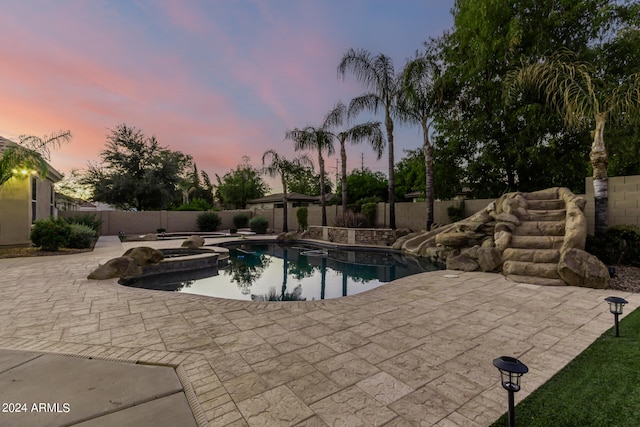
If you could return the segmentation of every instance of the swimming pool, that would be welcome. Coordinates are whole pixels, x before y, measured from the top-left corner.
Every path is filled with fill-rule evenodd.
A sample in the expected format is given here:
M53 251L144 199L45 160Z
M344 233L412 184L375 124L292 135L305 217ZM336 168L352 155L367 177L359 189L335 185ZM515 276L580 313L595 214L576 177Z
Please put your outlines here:
M371 289L393 280L422 272L441 269L422 258L386 251L347 250L304 245L299 243L287 244L272 243L264 244L237 244L225 245L229 250L229 260L227 265L211 272L193 271L193 277L182 274L171 277L164 275L145 277L126 283L128 286L175 291L238 300L273 301L318 300L352 295Z

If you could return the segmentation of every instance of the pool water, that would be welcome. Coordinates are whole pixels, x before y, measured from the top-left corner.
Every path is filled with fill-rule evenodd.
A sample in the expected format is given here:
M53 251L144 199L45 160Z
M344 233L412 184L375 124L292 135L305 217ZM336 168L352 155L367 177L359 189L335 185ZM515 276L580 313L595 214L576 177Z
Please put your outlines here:
M162 284L162 276L145 277L138 280L131 286L168 290L238 300L273 301L320 300L351 295L372 289L392 280L422 272L438 270L439 267L428 262L424 259L395 252L384 252L354 251L322 248L310 246L271 243L267 244L250 244L229 246L229 264L218 269L217 274L209 277L197 277L168 284Z

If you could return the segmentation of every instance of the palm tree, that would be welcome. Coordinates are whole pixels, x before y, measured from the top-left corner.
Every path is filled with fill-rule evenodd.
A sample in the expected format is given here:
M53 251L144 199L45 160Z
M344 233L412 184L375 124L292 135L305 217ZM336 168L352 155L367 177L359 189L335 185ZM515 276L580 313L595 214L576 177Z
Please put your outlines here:
M269 158L270 160L269 165L264 167L265 173L271 177L280 177L283 190L283 232L288 232L288 218L287 183L290 176L306 167L313 167L312 161L310 159L307 155L302 155L297 157L290 161L278 153L274 150L270 149L265 152L262 157L263 167Z
M332 155L334 151L332 136L327 130L322 127L317 128L308 126L303 129L296 128L286 132L285 139L294 141L294 147L296 151L303 150L317 150L318 156L318 161L320 173L320 198L322 213L322 225L327 226L326 211L325 188L325 170L323 154L326 150L327 155Z
M376 152L378 160L381 158L384 147L384 137L380 128L380 122L369 122L359 124L341 132L331 134L340 144L341 168L342 200L342 213L344 216L347 212L347 158L345 144L348 141L355 145L365 140L368 140ZM347 107L342 102L338 102L334 108L328 113L323 122L323 128L328 129L341 126L347 122L349 114Z
M54 133L48 136L40 137L23 135L19 137L19 142L15 143L11 142L5 145L4 150L0 158L0 186L15 176L20 176L17 172L18 169L26 170L30 169L36 171L42 178L46 177L48 170L48 162L50 154L50 148L55 147L59 147L62 143L70 141L72 136L69 130Z
M402 74L402 90L400 98L401 111L405 120L409 122L418 123L422 127L423 139L422 149L425 162L425 174L426 230L430 230L434 220L434 194L433 165L434 161L433 146L429 138L429 131L433 123L436 110L442 103L444 96L440 70L431 57L426 55L417 57L406 64Z
M605 124L609 121L625 121L640 113L640 72L610 82L605 81L604 76L600 75L593 64L579 61L576 53L566 50L562 50L545 59L522 67L509 73L505 80L507 97L511 98L519 86L530 87L544 96L546 103L564 116L565 123L570 127L582 128L595 121L590 157L593 170L593 177L595 212L595 234L601 234L608 226L608 178L607 173L608 157L604 139Z
M384 111L388 145L389 181L390 228L396 229L395 215L394 176L394 156L393 117L399 118L397 100L400 89L399 79L394 70L392 61L388 56L381 54L374 57L366 50L362 49L358 50L350 49L343 56L338 68L338 75L344 78L347 71L351 71L359 81L370 91L353 99L350 103L349 110L354 115L364 110L372 111L375 115L380 109Z

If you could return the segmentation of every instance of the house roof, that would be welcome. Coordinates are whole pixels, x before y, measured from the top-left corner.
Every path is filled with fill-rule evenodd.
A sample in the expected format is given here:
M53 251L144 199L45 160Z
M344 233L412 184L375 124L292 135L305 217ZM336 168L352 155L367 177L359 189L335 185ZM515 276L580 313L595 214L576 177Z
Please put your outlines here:
M61 173L51 166L50 162L46 162L48 166L48 174L47 178L54 182L60 181L64 177ZM11 145L18 145L17 143L1 136L0 137L0 153L4 152L7 147Z
M255 199L249 200L248 199L247 204L271 203L275 203L282 202L283 198L283 192L274 194ZM302 201L313 202L319 200L319 196L310 196L298 193L287 193L287 200L291 202Z

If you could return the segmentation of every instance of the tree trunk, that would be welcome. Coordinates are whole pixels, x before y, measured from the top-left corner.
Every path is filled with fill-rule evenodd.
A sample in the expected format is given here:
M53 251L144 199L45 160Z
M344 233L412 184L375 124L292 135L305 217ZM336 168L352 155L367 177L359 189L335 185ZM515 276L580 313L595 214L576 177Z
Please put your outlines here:
M326 226L327 224L326 212L325 189L325 174L324 161L323 157L321 153L321 149L319 147L318 152L318 157L320 173L320 197L322 217L322 226Z
M342 195L342 214L346 216L347 210L347 181L346 177L347 171L346 161L347 159L345 145L345 140L343 137L340 141L341 146L340 151L342 165L341 166L341 173Z
M594 202L595 206L595 234L602 234L608 226L608 178L607 174L608 158L603 136L606 122L608 118L608 113L601 113L595 115L596 124L596 128L593 134L593 142L590 154L590 159L593 169Z
M281 176L282 183L283 189L283 232L288 232L288 208L287 191L287 187L285 178L284 173Z
M425 160L425 202L426 224L426 230L429 231L434 221L434 198L433 175L433 149L430 143L428 133L428 128L426 121L422 123L423 131L423 152Z
M393 129L393 122L387 110L385 119L385 123L387 134L389 155L388 153L389 161L389 178L388 176L389 184L389 207L390 211L389 218L389 226L392 230L396 228L395 213L395 198L394 191L395 187L394 178L394 152Z

